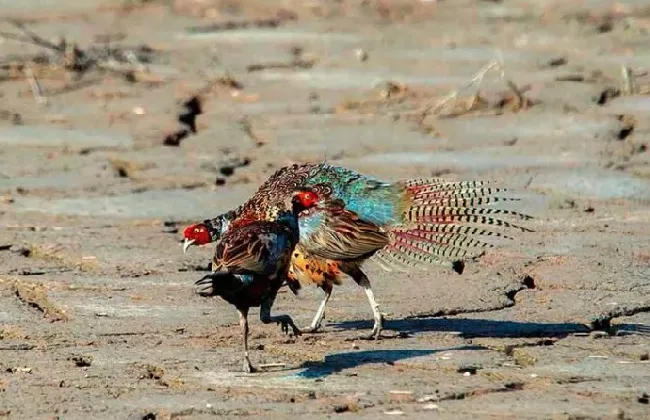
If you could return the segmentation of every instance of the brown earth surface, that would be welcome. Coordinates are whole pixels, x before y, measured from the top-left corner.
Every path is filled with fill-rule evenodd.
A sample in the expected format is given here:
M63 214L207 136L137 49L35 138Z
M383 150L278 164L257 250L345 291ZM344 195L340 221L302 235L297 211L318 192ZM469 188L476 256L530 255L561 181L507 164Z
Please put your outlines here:
M353 1L100 0L84 1L0 0L0 265L0 419L166 419L330 417L340 416L466 419L648 419L650 386L650 107L650 8L646 1L565 0ZM280 363L285 365L252 375L241 374L241 338L235 310L220 299L197 297L193 285L211 257L212 246L181 253L179 228L237 206L273 171L290 163L325 159L387 180L423 176L493 180L515 189L525 199L518 208L536 217L526 225L534 229L469 265L462 276L442 268L408 274L387 273L371 265L368 270L386 319L386 338L377 342L357 340L372 324L364 292L350 281L336 288L327 310L324 333L288 338L274 325L262 325L252 312L253 363ZM273 309L308 325L322 296L320 290L306 287L298 297L283 291Z

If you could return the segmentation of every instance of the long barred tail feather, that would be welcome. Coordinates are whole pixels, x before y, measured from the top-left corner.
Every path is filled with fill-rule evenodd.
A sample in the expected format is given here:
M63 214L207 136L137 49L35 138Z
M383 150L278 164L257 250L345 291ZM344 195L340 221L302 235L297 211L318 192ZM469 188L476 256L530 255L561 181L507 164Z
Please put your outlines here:
M413 222L420 222L441 217L474 216L493 214L500 214L517 216L521 219L528 220L533 217L515 211L491 208L465 207L448 207L436 205L428 205L419 205L411 206L404 214L406 221Z
M458 233L448 234L434 234L422 230L415 229L411 230L392 230L392 235L401 239L424 243L432 243L456 247L473 248L477 247L480 248L493 247L494 244L480 240L468 235Z
M513 217L523 220L531 220L531 216L515 211L490 207L496 203L517 201L521 199L498 196L507 189L488 186L490 181L451 181L435 178L424 178L402 181L397 184L404 192L404 204L401 223L389 228L390 244L375 254L374 258L383 266L422 267L433 264L453 267L459 274L464 267L462 260L479 256L494 244L478 238L514 239L494 228L518 230L524 232L533 232L528 228L493 216L500 215Z
M461 215L459 216L451 216L437 217L423 218L425 219L417 222L421 225L452 224L467 223L484 225L497 226L505 228L509 228L516 229L523 232L534 232L531 229L521 226L499 219L483 216L467 215Z
M401 272L408 272L412 264L408 264L403 261L398 253L393 253L387 248L378 251L370 258L378 263L381 267L387 271L391 271L395 270Z
M424 224L413 228L403 228L403 230L420 235L424 235L428 233L439 234L482 236L492 236L505 239L513 239L513 238L500 232L491 230L481 227L469 225L441 224L434 224L428 225ZM401 231L400 227L392 230L396 232Z
M407 189L411 191L422 190L435 190L452 189L475 188L479 188L491 183L491 181L452 181L442 178L422 178L418 179L412 179L399 182Z
M488 205L494 204L498 202L509 202L518 201L522 200L518 198L500 197L493 197L467 193L467 194L446 195L442 196L436 193L421 195L412 198L413 204L424 205L431 205L435 204L439 206L448 207L470 207Z
M393 243L384 248L373 255L372 259L376 261L382 266L386 265L399 271L405 272L414 267L426 270L428 265L452 266L452 262L437 257L437 256L418 251L399 243Z

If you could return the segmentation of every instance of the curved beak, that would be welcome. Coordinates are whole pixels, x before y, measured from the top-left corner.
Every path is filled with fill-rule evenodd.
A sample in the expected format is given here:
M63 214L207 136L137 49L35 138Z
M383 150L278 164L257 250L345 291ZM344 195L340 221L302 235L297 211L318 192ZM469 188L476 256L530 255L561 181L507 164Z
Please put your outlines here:
M186 239L185 240L182 247L183 248L183 252L186 253L187 249L191 246L194 245L195 241L196 240Z

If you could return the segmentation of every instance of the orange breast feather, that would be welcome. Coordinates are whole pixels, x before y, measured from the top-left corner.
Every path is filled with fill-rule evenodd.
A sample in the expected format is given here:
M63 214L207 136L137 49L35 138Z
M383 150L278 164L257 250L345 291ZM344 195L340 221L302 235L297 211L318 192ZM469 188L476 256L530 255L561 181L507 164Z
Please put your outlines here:
M319 286L326 282L337 284L341 283L340 277L341 273L338 262L332 260L328 260L307 255L296 247L292 256L289 272L289 276L291 280L296 281L304 285L309 284L315 284Z

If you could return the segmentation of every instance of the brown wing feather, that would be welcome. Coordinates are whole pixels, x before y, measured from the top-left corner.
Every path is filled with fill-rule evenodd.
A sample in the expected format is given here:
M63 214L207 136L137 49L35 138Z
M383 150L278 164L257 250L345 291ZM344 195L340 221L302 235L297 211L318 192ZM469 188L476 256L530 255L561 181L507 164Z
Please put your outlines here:
M274 272L277 266L283 265L290 256L291 251L289 233L286 228L276 223L268 222L254 222L244 227L230 230L225 234L217 244L213 261L213 270L225 269L235 273L267 273ZM276 240L281 241L274 246L286 246L282 254L272 261L269 257L271 253L269 239L270 235L275 235ZM265 235L268 241L262 240Z
M335 260L350 260L367 256L384 247L390 242L388 234L375 224L360 219L357 214L344 208L344 203L340 200L332 200L312 210L312 215L316 215L320 212L325 216L324 220L315 231L311 233L306 241L301 240L301 245L309 252L323 258Z

